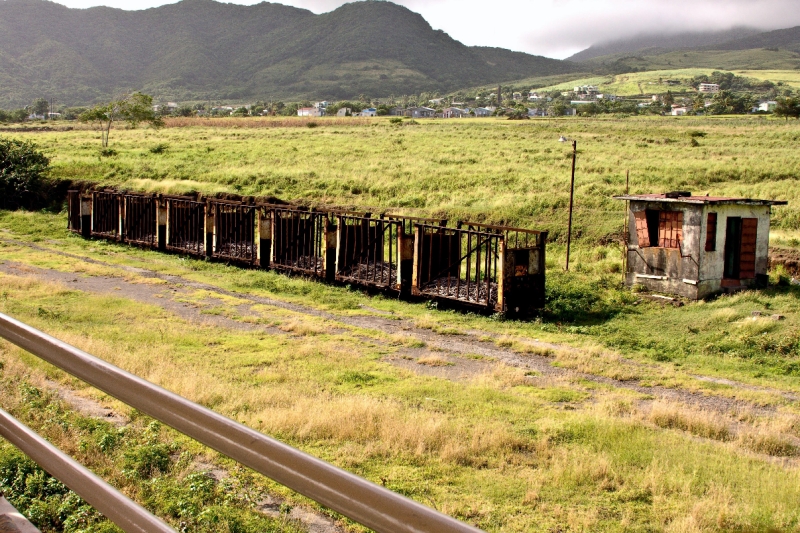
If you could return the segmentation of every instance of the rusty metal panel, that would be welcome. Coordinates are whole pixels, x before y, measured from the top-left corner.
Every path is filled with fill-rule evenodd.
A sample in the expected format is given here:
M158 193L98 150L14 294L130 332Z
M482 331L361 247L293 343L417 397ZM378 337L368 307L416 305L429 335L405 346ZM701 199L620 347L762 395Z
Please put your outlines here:
M758 218L742 218L742 230L740 260L740 279L755 279L756 246L757 240L757 234Z
M92 218L91 235L105 238L116 239L119 237L120 220L120 211L119 194L112 192L94 192L92 195Z
M682 241L683 215L683 211L660 211L658 214L659 218L658 237L659 239L658 246L662 248L679 248Z
M200 256L205 254L205 216L206 206L204 202L200 202L186 198L168 198L167 203L167 239L166 248L170 250Z
M336 280L387 289L398 289L399 234L402 230L400 222L391 220L352 215L338 215L337 220L337 247Z
M124 195L124 225L125 233L124 237L126 241L148 246L157 246L158 231L157 220L158 200L155 196L149 195Z
M209 205L214 217L215 243L214 241L213 257L254 264L257 258L257 250L255 236L257 207L239 203L211 201Z
M642 248L651 246L647 221L646 211L636 211L632 214L634 215L638 244L638 246Z

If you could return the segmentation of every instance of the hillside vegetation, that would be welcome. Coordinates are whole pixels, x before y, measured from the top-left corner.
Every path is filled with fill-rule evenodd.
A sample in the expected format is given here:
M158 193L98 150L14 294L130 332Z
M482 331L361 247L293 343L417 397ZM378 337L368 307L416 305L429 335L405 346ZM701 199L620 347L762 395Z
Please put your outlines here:
M49 1L15 0L0 2L0 107L20 107L42 96L69 105L86 104L110 98L121 91L142 90L160 100L337 99L450 90L500 80L577 71L572 63L494 48L466 46L430 26L421 16L391 2L369 1L349 3L329 13L316 15L306 10L266 2L251 6L219 3L212 0L188 0L135 12L109 8L71 9Z

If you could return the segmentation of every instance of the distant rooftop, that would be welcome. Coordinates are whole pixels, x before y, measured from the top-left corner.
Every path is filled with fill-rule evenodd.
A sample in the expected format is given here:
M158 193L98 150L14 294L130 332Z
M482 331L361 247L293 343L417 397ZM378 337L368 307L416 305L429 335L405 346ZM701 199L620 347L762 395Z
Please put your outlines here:
M728 197L697 196L690 195L680 195L672 193L665 193L661 194L643 194L614 196L614 199L632 201L650 201L674 203L705 204L716 204L765 205L787 205L788 201L778 200L753 199Z

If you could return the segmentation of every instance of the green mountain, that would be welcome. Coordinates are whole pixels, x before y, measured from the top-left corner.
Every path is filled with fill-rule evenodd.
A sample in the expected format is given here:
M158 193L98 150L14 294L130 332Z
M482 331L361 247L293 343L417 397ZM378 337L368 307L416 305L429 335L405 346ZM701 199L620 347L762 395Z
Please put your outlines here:
M374 96L416 94L425 91L445 91L511 79L575 72L580 69L573 63L495 48L467 47L441 31L435 30L418 14L391 2L372 0L350 3L326 14L314 15L311 11L265 2L250 7L207 0L188 0L143 11L130 11L108 8L72 9L44 0L0 0L0 107L19 107L41 97L72 105L93 103L130 90L143 90L159 100L333 99L351 98L363 94Z
M589 48L568 59L584 68L599 74L617 74L629 72L694 68L710 68L720 70L755 70L759 69L782 70L800 69L800 27L755 33L747 29L738 29L705 35L699 34L681 34L673 36L643 36Z

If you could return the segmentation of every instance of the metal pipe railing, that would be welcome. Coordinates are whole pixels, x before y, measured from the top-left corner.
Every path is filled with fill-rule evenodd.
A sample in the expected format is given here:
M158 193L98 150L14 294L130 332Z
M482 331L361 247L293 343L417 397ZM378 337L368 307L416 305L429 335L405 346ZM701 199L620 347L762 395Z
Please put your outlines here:
M50 474L58 479L126 533L175 533L174 529L142 507L122 494L113 487L44 439L0 408L0 435L23 452Z
M476 533L480 530L280 442L166 390L12 318L0 312L0 336L123 402L299 493L379 533Z

